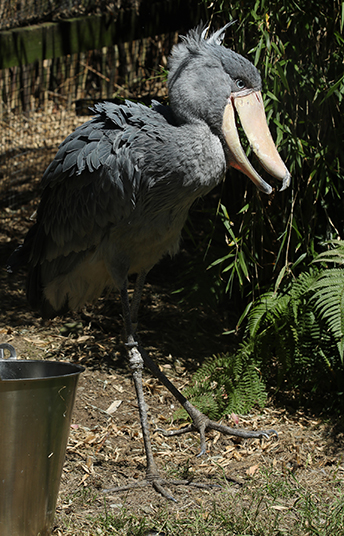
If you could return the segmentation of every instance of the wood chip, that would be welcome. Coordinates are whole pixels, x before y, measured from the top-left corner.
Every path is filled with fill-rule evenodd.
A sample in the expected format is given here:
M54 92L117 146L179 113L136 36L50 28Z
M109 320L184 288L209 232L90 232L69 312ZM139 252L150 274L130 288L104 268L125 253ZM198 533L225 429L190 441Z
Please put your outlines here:
M118 409L122 402L122 400L114 400L107 409L106 412L107 413L110 415L111 415L116 412L117 408Z
M257 472L259 468L259 464L257 464L250 467L250 468L246 470L246 474L250 476L252 476Z

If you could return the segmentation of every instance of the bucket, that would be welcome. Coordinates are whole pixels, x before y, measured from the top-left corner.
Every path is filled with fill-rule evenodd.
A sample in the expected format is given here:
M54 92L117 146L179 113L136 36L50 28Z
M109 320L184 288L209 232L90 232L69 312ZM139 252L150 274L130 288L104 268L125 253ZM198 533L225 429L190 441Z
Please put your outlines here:
M16 359L15 349L6 343L0 346L0 536L45 536L50 534L53 521L68 438L78 378L84 367L63 362ZM11 356L4 360L4 352L7 348Z

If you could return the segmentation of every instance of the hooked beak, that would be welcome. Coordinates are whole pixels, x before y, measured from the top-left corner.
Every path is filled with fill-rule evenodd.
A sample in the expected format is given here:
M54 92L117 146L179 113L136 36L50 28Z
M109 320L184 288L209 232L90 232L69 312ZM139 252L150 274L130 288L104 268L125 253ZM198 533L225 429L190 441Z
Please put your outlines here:
M258 189L265 193L270 194L272 190L271 186L263 180L250 163L242 147L236 126L234 106L239 116L241 124L248 139L251 147L265 169L269 174L282 181L281 191L287 188L290 183L290 174L278 153L267 124L261 91L257 91L245 95L239 94L228 99L224 114L222 127L225 138L232 155L231 166L237 168L251 179Z

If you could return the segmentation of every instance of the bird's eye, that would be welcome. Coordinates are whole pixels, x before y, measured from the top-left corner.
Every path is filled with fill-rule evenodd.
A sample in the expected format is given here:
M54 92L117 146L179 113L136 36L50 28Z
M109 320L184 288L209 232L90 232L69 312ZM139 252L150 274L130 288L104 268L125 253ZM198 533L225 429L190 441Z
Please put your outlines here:
M245 84L243 80L241 79L237 79L236 81L236 85L238 88L239 89L243 89L245 88Z

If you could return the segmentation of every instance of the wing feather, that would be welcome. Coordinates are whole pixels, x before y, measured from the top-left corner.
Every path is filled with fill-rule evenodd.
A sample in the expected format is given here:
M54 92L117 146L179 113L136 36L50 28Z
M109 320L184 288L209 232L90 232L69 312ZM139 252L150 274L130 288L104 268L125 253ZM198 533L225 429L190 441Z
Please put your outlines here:
M96 116L69 135L60 146L55 158L47 169L42 179L43 192L41 202L37 212L38 224L43 226L45 238L43 247L41 231L33 245L31 255L34 263L41 263L43 258L51 261L56 258L96 247L110 227L118 225L122 220L129 217L135 206L142 183L142 168L144 139L148 139L150 133L161 129L167 122L163 115L142 105L127 102L120 106L110 103L100 103L95 106Z
M120 106L104 102L96 105L94 109L97 115L85 124L79 127L62 142L55 157L42 177L42 196L37 212L37 221L28 234L23 246L14 253L12 266L17 268L20 264L29 263L29 272L27 294L32 307L40 307L43 315L52 316L64 310L70 300L74 303L82 303L82 284L77 292L81 293L79 297L69 294L73 290L67 285L68 275L79 268L96 250L110 231L120 224L130 220L139 200L142 206L145 195L158 179L151 176L152 162L148 168L144 161L148 150L151 160L159 152L153 144L163 140L159 133L169 123L168 114L162 106L151 109L141 105L128 102ZM60 282L65 281L65 290L58 293ZM54 281L51 287L51 295L46 295L44 290Z

